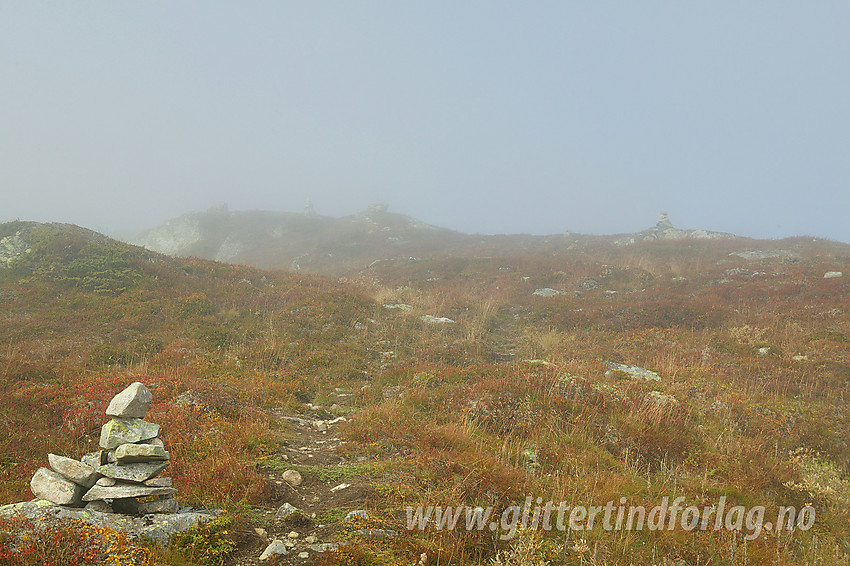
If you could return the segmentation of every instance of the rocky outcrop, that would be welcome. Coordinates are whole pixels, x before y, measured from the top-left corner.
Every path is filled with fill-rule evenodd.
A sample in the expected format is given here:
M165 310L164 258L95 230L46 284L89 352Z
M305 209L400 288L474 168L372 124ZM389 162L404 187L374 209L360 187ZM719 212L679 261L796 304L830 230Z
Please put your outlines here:
M662 211L659 215L657 222L655 226L646 230L632 234L628 234L615 240L614 244L620 246L624 246L650 240L670 240L693 239L718 239L733 238L737 236L731 234L698 229L697 230L681 229L674 227L666 211Z
M64 520L78 520L93 525L128 534L135 537L149 538L162 545L167 545L173 536L214 518L218 515L218 511L181 509L173 513L155 513L137 516L115 513L103 501L101 508L110 510L99 510L90 504L84 509L77 509L59 505L43 499L13 504L0 507L0 517L8 518L15 515L34 522L57 523Z
M30 253L30 247L28 243L23 237L22 231L17 231L14 235L3 237L0 241L0 267L8 267L11 262L26 253Z
M167 222L161 226L145 233L131 243L171 256L178 256L190 249L204 239L200 221L191 215L187 215Z

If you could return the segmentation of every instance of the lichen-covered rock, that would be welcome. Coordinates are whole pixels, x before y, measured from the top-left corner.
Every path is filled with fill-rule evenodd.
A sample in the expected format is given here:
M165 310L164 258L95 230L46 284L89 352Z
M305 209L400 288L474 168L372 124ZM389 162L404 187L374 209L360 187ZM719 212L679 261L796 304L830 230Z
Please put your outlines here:
M73 459L57 455L51 453L48 456L48 461L50 466L53 470L67 479L86 488L93 486L100 476L92 467Z
M100 441L101 448L108 450L112 450L123 444L134 443L155 438L159 435L160 427L158 424L150 423L139 418L114 418L102 426Z
M67 505L72 506L80 504L81 498L83 491L82 487L50 469L42 467L37 470L30 483L32 493L38 498L46 500L59 505Z
M108 500L164 495L169 495L176 493L177 489L169 488L151 487L140 485L119 482L113 486L107 487L95 485L82 498L83 501Z
M144 481L144 485L151 487L172 487L172 478L168 477L156 477L151 479Z
M81 463L82 463L96 470L100 466L109 463L110 458L109 457L111 453L113 457L111 461L114 461L114 452L101 450L101 451L89 453L85 454L81 459Z
M636 366L623 364L612 362L606 362L610 371L621 371L636 379L641 379L647 381L661 381L661 377L656 372Z
M107 416L126 418L144 418L149 408L153 398L151 393L141 382L134 382L129 386L115 396L111 401L106 411Z
M142 483L156 476L168 466L168 461L160 462L121 464L114 463L101 466L97 468L98 473L114 479L139 483Z
M116 460L119 464L169 460L169 456L162 446L151 444L124 444L117 447L115 451Z

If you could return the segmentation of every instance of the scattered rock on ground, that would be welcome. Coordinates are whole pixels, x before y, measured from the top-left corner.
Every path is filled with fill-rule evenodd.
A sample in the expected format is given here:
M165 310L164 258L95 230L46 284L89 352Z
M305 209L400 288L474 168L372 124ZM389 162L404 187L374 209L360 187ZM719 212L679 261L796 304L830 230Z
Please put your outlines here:
M299 486L303 481L302 475L298 471L294 470L288 470L282 474L282 479L289 484L295 487Z
M623 364L612 362L606 362L610 371L620 371L628 374L633 378L649 381L661 381L661 377L657 373L647 369L636 366Z
M288 549L281 540L275 539L267 546L259 558L260 561L265 561L275 556L284 555L288 554Z
M431 315L424 315L419 318L425 322L431 324L452 324L456 323L456 321L446 317L438 317Z
M548 297L556 296L560 294L560 292L552 288L541 288L536 290L531 294L535 296Z
M320 553L336 551L340 548L340 543L324 543L320 544L312 544L307 547L314 552Z
M279 519L285 520L294 514L301 511L294 506L287 502L282 505L277 511L275 517Z

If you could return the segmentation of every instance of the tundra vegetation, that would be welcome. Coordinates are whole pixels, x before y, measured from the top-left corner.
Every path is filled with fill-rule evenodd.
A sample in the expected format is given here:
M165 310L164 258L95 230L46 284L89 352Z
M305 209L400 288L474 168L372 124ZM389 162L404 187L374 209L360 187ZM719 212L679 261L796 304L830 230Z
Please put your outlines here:
M173 259L64 225L0 224L0 239L26 228L31 250L0 268L0 503L31 499L28 482L47 452L79 457L96 441L108 400L132 381L143 381L155 394L149 418L162 425L174 464L169 470L184 504L227 509L226 518L165 548L70 524L58 531L32 530L26 552L9 554L9 534L28 527L11 520L0 521L0 559L25 564L123 564L231 564L259 555L253 532L277 506L269 470L286 468L279 449L292 435L286 416L313 418L318 405L326 418L345 416L336 429L353 464L346 467L301 467L301 474L333 480L367 476L373 489L369 519L399 533L398 538L360 539L346 530L346 509L329 509L315 521L340 523L339 538L353 543L314 558L326 564L758 565L850 564L850 423L845 395L850 393L850 276L823 278L826 272L850 273L850 246L807 238L768 242L741 239L654 241L621 246L591 239L574 249L531 249L522 254L385 260L339 279L189 259ZM711 505L725 495L731 504L766 507L768 518L782 506L814 505L818 519L811 530L765 532L753 541L729 531L522 532L510 542L487 530L406 530L404 508L410 505L481 505L503 509L530 496L579 505L599 505L625 497L631 505L653 506L675 494L697 505ZM661 380L643 380L609 368L608 361L654 370ZM764 258L731 254L753 248L791 250ZM348 405L333 404L340 391L352 393ZM544 287L558 292L547 297L533 294ZM455 321L433 323L426 315Z

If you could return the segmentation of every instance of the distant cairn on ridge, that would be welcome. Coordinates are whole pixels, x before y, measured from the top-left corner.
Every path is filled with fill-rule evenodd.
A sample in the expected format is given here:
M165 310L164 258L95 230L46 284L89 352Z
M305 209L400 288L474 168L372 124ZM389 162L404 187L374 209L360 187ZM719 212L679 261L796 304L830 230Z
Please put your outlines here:
M179 508L171 478L158 476L170 464L170 456L159 436L161 426L144 420L153 398L151 393L141 382L135 382L112 398L105 415L113 418L101 428L100 450L85 455L79 460L53 454L48 455L49 468L40 467L30 482L32 492L37 498L68 507L83 507L93 511L131 515L144 515L154 513L177 513Z

